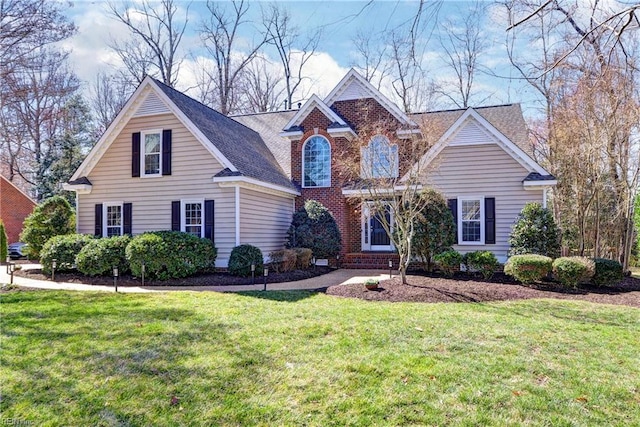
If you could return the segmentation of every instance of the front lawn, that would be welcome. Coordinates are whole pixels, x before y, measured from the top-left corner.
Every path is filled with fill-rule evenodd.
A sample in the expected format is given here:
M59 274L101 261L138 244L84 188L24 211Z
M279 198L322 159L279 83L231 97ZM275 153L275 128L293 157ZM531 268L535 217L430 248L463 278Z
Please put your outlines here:
M558 300L532 300L486 303L433 304L368 302L305 292L228 294L183 292L138 295L33 291L2 293L0 309L2 337L0 359L2 422L29 422L33 425L186 425L496 425L640 425L640 309Z

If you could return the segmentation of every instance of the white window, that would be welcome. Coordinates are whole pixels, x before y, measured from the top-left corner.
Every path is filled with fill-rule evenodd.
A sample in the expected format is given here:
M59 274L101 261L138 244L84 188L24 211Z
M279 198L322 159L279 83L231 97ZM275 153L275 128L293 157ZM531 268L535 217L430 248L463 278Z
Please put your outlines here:
M142 146L141 159L141 166L142 176L161 176L162 146L162 133L161 129L156 131L146 131L141 133Z
M102 206L104 210L103 215L105 219L105 226L103 230L103 237L121 236L123 233L123 207L122 203L106 203Z
M181 219L182 217L181 231L200 237L204 237L204 200L183 200L181 203Z
M459 244L484 244L484 197L458 197L458 238Z
M384 136L380 135L376 135L371 140L368 146L362 148L361 172L362 178L392 178L398 176L398 146L395 144L391 144L389 140Z
M303 148L303 160L302 164L303 176L303 187L329 187L331 184L331 148L328 140L321 136L315 135L306 141Z

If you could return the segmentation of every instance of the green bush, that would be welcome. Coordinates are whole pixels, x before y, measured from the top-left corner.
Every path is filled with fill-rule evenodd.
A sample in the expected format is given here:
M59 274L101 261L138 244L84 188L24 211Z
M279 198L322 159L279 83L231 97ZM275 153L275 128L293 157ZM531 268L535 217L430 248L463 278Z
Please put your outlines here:
M8 255L8 240L4 224L1 218L0 221L0 263L4 263L5 262Z
M263 256L261 250L254 246L247 244L234 247L230 255L228 266L228 270L230 274L243 277L247 277L251 275L251 265L255 264L258 274L262 273L264 267L263 262Z
M455 242L455 222L446 200L440 193L432 189L428 189L420 193L418 202L424 206L414 221L414 233L412 241L413 253L421 259L424 266L427 271L431 271L432 267L431 263L434 256L450 248Z
M558 228L553 218L551 211L543 207L538 203L527 203L519 214L515 224L513 225L509 240L510 248L509 255L536 254L547 256L553 258L558 256L560 251L560 236Z
M52 263L55 258L56 261L56 271L70 271L75 269L76 258L84 246L94 240L94 236L82 234L66 234L52 237L45 243L40 251L40 261L44 274L51 274L52 268Z
M292 271L296 269L297 257L295 251L290 249L280 249L282 250L273 251L269 254L270 260L270 264L274 271L278 273L283 272L288 272Z
M434 256L434 260L438 265L443 272L447 277L452 277L456 271L458 271L463 261L463 256L458 252L452 249L449 249Z
M62 196L54 196L37 205L34 210L24 221L24 228L20 236L20 241L28 244L27 249L27 254L29 258L36 259L40 258L40 252L46 242L53 236L71 234L75 232L75 216L72 208L68 201Z
M132 238L125 251L127 261L134 276L141 277L142 271L142 263L145 263L145 278L164 280L187 277L199 273L214 271L217 251L212 242L187 233L176 231L155 231L141 234Z
M113 274L113 266L118 267L119 274L127 274L129 271L129 265L126 258L126 248L132 239L127 235L107 238L95 239L91 241L81 249L76 258L77 270L84 274L91 276L99 276L97 275L109 276Z
M474 251L468 253L463 256L463 261L468 272L469 271L479 271L484 279L490 279L498 268L499 264L494 254L489 251Z
M581 282L589 279L593 277L595 273L595 264L593 260L585 257L562 257L555 259L552 265L553 277L566 287L575 287Z
M310 266L313 256L311 249L305 248L291 248L296 254L296 269L302 270L306 269Z
M599 258L595 258L593 259L595 266L595 273L592 279L592 284L599 286L606 286L619 283L624 277L623 267L622 264L614 260Z
M553 260L550 258L542 255L532 254L526 254L522 255L514 255L509 258L504 267L505 274L513 277L520 282L528 284L540 280L551 272Z
M302 247L311 249L314 256L319 259L332 258L339 254L341 247L341 236L336 222L330 211L320 203L314 200L307 200L304 206L294 214L291 224L287 233L288 235L287 248Z

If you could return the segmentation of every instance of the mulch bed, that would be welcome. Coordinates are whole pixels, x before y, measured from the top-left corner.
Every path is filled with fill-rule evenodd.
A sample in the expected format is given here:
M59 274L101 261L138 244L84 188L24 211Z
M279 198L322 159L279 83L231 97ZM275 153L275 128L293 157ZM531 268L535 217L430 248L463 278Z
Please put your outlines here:
M408 285L402 285L399 277L388 280L381 281L377 290L367 290L363 284L332 286L325 291L328 295L376 301L403 302L425 302L429 303L448 302L481 302L544 298L575 300L583 300L598 303L622 305L640 307L640 279L627 277L620 284L610 287L602 287L582 286L578 289L565 289L554 283L544 283L528 286L516 283L510 277L497 273L491 281L473 278L460 274L451 279L433 276L411 275L407 277Z
M252 285L252 277L243 278L231 275L227 273L213 273L193 276L181 279L174 279L166 281L154 280L145 280L145 286L169 286L173 287L188 286L213 286L236 285ZM267 283L277 283L301 280L319 276L329 272L333 269L326 267L316 267L316 269L300 270L283 273L277 273L270 271L267 277ZM79 283L95 285L114 286L113 277L107 276L91 277L76 273L67 273L55 272L55 282ZM40 269L29 269L27 270L17 270L14 274L19 276L36 280L51 280L51 275L44 275ZM123 275L118 278L117 283L119 287L134 286L141 287L141 279L128 275ZM256 271L255 284L261 284L265 278Z

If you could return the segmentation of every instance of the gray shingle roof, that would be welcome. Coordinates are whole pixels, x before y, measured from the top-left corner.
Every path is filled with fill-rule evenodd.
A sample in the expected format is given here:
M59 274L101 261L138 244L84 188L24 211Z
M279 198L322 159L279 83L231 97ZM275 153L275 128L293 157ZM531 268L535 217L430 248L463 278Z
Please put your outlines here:
M509 104L505 105L491 106L474 108L474 110L490 123L505 136L528 154L532 154L531 144L528 139L527 131L527 127L523 117L521 108L519 104ZM422 120L428 122L428 128L436 134L434 139L439 139L455 122L467 109L450 110L411 114L411 118L418 123Z
M542 175L536 172L530 172L524 180L525 182L538 181L551 181L556 180L556 177L552 175Z
M293 190L298 190L288 177L259 133L236 121L208 107L159 81L154 79L155 83L184 114L243 176L256 179L264 182L277 185Z
M233 119L258 132L268 147L274 155L279 165L288 176L291 176L291 143L287 138L282 138L279 134L283 130L286 125L297 112L293 109L288 111L283 111L232 116Z

